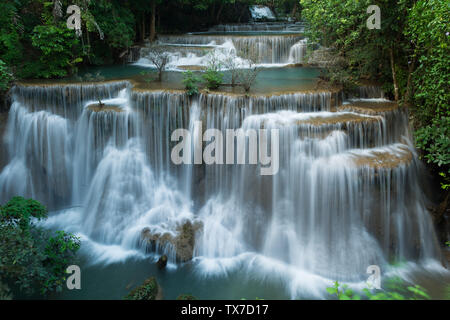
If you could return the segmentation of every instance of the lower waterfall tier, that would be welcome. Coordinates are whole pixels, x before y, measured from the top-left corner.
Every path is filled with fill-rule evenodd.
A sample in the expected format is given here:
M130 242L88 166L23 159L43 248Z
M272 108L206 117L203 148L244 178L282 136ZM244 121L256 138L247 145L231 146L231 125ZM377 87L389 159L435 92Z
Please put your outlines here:
M440 259L440 251L421 185L422 168L410 139L407 111L384 99L366 94L364 99L350 99L341 105L341 94L332 92L297 93L274 96L241 96L221 94L202 94L193 100L180 92L135 92L127 82L86 86L15 87L4 141L7 149L9 162L0 173L0 203L16 195L36 198L54 211L48 223L69 228L97 246L108 246L142 255L148 250L167 254L171 263L195 260L202 272L220 272L248 256L246 268L259 267L262 261L272 268L310 274L324 279L359 282L366 278L366 268L371 265L385 266L393 261L410 261L421 263ZM260 175L261 164L174 164L170 156L176 143L171 139L174 129L187 129L191 134L187 144L189 150L204 149L208 144L201 130L216 129L220 131L241 129L245 133L255 130L278 131L277 157L279 169L275 175ZM105 262L115 258L105 251L99 254ZM243 146L248 147L251 139L246 135Z

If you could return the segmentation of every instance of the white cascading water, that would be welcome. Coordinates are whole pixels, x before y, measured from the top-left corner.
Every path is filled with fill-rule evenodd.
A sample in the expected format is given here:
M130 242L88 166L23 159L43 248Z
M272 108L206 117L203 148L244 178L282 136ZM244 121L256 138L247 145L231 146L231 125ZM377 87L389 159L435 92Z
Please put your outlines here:
M274 14L270 8L266 6L258 5L253 5L255 6L250 6L250 11L253 19L258 21L259 20L276 20L276 18Z
M245 67L249 64L244 57L239 56L242 51L249 53L259 66L264 67L277 67L295 64L302 63L306 54L307 41L302 37L301 33L295 33L260 35L235 35L229 33L225 35L201 34L192 34L177 36L159 36L159 45L164 47L169 56L168 70L181 70L180 67L187 66L198 66L207 67L211 54L215 55L218 60L223 62L231 56L236 56L235 60L236 65L240 67ZM140 53L140 58L135 64L142 66L154 66L147 57L149 48L143 47Z
M17 195L31 197L43 202L52 212L46 225L77 233L83 240L82 249L93 263L112 263L134 257L147 258L148 248L140 237L144 228L151 234L176 236L185 221L201 222L202 226L196 233L193 263L200 276L223 275L236 271L258 279L283 283L292 297L323 297L331 281L337 280L359 285L367 279L366 269L370 265L380 265L384 271L392 261L405 261L425 266L440 259L440 251L420 183L421 165L410 140L407 112L386 100L378 87L361 87L355 97L343 97L343 93L321 92L280 94L250 97L217 93L201 94L193 100L182 92L160 91L134 91L127 81L98 84L35 86L17 86L12 91L12 103L4 139L9 161L0 173L0 204ZM274 23L218 27L207 34L191 34L179 36L160 36L159 41L170 54L168 70L181 70L181 66L207 66L211 51L222 61L248 47L256 53L259 65L268 67L301 63L306 53L306 40L302 38L297 25L281 26ZM278 129L280 134L279 173L273 176L261 176L259 165L174 165L170 157L173 146L171 135L175 129L184 128L192 132L191 151L201 146L201 133L195 125L200 120L203 129ZM160 243L151 249L167 254L172 265L176 262L176 248L170 243ZM151 66L144 46L137 64ZM275 31L283 34L233 34L253 30ZM236 65L244 68L249 62L237 56ZM103 109L95 106L100 101L105 105ZM224 31L231 34L211 34Z

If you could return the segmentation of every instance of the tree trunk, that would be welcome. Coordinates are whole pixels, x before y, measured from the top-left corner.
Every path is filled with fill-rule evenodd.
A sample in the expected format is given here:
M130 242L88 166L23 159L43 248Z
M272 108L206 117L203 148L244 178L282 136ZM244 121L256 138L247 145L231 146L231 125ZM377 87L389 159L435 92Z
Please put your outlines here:
M87 43L88 51L88 55L87 55L89 63L93 62L91 61L91 57L90 53L91 51L91 45L90 41L89 32L86 26L86 33Z
M143 43L145 39L145 13L143 13L142 16L142 33L141 37Z
M215 12L215 8L216 4L217 3L213 2L213 6L212 7L210 15L211 13L211 15L209 19L210 22L213 23L214 23Z
M291 13L291 17L294 18L297 12L298 6L298 1L296 1L293 8Z
M218 23L220 23L220 18L223 10L224 4L225 3L221 3L221 4L218 11L216 19L217 24Z
M394 52L392 46L389 50L390 56L391 68L393 80L394 89L394 93L395 101L398 101L399 99L399 91L396 73L395 68Z
M152 42L155 40L156 36L156 0L153 0L152 3L152 14L151 18L150 35L150 41Z
M408 66L408 72L407 87L405 95L405 98L406 102L411 102L411 98L413 93L412 87L412 75L415 70L416 58L414 57L412 61Z

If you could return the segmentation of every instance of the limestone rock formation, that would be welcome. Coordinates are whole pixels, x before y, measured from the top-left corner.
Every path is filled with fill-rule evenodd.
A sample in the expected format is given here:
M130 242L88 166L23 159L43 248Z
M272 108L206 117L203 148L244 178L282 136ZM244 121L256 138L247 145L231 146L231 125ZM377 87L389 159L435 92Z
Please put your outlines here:
M148 228L143 229L141 235L142 240L153 250L155 250L157 246L163 247L170 245L174 247L177 262L187 262L193 258L195 243L195 235L204 225L200 222L195 222L187 221L178 226L176 230L177 232L176 236L166 233L162 234L158 233L154 233Z

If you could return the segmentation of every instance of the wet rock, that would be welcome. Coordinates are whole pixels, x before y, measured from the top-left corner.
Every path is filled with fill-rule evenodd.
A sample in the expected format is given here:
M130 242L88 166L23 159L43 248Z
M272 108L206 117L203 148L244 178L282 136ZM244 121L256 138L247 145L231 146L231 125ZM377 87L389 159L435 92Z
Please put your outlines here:
M161 256L157 262L157 265L160 270L164 269L167 265L168 259L166 255L162 255L164 256Z
M159 300L159 298L161 298L162 291L155 278L156 277L152 277L146 280L145 280L143 284L132 290L125 298L127 300Z
M119 113L123 111L119 106L113 105L108 105L98 102L100 103L94 104L92 104L87 107L90 111L97 112L119 112Z
M151 250L155 250L159 247L165 247L169 245L174 248L177 262L185 262L190 261L193 257L195 242L195 235L204 225L200 222L195 222L187 221L175 228L177 232L176 237L168 233L161 234L159 233L154 233L148 228L142 229L141 238Z
M198 300L195 296L188 294L182 294L178 296L176 300Z

